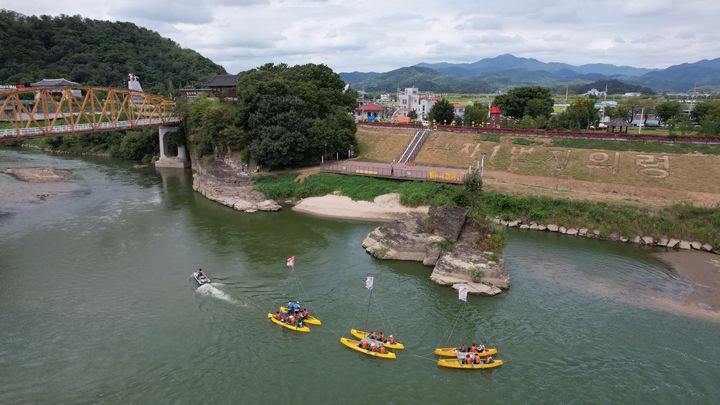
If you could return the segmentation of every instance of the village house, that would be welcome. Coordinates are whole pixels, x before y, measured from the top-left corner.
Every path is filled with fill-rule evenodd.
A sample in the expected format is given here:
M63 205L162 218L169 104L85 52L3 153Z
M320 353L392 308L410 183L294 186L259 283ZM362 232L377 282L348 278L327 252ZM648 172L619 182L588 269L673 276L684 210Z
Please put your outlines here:
M452 103L453 109L455 116L463 118L465 110L465 106L463 104L459 103Z
M356 122L375 122L387 118L388 114L388 108L374 103L370 103L361 106L355 109L355 118Z

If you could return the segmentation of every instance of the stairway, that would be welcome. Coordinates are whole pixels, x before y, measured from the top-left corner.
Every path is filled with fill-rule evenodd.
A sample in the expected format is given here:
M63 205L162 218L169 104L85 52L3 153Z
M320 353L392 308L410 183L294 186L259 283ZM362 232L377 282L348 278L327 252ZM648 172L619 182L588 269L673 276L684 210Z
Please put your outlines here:
M426 129L418 130L404 150L397 162L403 164L412 162L417 155L420 151L423 145L429 136L430 131Z

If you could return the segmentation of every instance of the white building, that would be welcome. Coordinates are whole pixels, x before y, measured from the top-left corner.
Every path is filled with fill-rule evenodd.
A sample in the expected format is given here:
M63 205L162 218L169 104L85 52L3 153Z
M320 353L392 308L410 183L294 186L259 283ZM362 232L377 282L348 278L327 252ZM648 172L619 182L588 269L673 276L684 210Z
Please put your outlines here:
M404 108L410 110L415 110L419 114L418 110L420 106L420 94L418 88L411 87L413 88L405 88L404 91L398 91L398 104L400 108Z
M606 96L607 94L607 92L605 91L601 91L594 88L593 88L583 94L585 95L592 96Z

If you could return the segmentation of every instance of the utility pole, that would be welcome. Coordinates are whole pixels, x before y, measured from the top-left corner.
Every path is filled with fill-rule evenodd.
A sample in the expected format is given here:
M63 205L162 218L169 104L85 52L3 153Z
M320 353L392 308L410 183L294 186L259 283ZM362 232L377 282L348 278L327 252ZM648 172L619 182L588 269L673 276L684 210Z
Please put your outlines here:
M484 161L485 153L482 153L481 156L481 178L484 177Z
M638 135L642 134L641 133L641 129L643 125L644 119L643 120L644 114L644 107L642 107L641 112L640 120L638 126Z

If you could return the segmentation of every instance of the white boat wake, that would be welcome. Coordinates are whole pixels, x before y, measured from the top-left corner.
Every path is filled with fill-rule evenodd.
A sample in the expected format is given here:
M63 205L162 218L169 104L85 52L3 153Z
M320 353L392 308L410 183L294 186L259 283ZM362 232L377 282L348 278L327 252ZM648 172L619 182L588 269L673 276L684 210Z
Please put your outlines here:
M234 304L238 302L229 295L212 284L205 284L200 286L196 289L196 293L201 295L210 297L222 300Z

